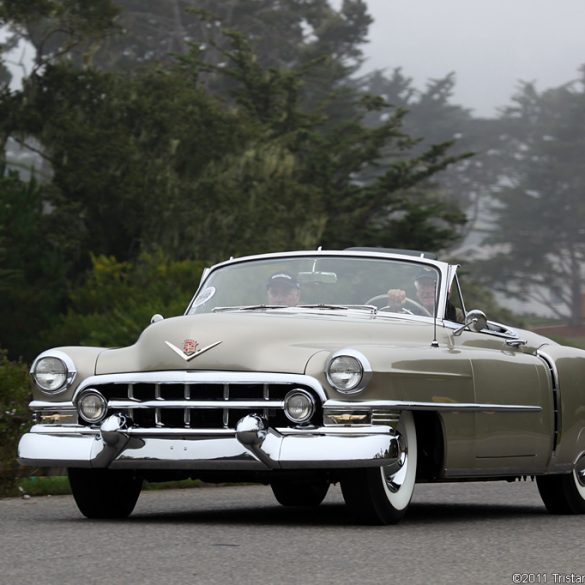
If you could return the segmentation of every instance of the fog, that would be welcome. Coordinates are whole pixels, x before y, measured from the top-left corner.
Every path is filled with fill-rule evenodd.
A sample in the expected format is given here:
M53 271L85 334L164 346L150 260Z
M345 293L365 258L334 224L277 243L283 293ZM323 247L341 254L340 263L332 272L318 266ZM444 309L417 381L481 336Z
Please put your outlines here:
M370 29L370 42L365 48L366 62L363 70L403 68L404 73L413 78L417 87L423 87L428 79L443 77L452 71L456 73L457 84L454 102L471 108L476 116L492 117L497 114L497 108L507 104L518 85L519 80L536 81L539 90L560 85L578 77L578 67L585 64L585 35L582 30L585 19L585 0L491 0L487 2L473 0L367 0L369 11L375 20Z

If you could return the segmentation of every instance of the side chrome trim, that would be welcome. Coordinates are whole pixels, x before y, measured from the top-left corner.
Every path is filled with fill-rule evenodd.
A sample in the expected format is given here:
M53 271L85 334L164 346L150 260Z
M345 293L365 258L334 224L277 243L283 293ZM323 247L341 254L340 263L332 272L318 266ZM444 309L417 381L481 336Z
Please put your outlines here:
M551 377L554 419L553 442L553 453L556 449L560 438L562 420L561 415L560 384L558 370L554 361L547 353L539 349L536 354L546 365L550 373Z
M501 404L467 403L423 402L409 401L401 401L387 400L355 402L332 400L327 400L323 405L324 410L331 409L346 409L350 408L352 411L376 409L413 410L433 411L462 412L541 412L543 407L536 405L513 405Z

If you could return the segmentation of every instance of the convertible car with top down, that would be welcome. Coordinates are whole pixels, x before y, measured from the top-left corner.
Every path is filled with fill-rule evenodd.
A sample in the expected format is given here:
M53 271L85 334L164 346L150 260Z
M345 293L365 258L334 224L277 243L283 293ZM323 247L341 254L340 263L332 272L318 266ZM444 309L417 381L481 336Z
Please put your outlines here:
M23 465L66 468L77 507L88 518L127 517L133 510L144 482L191 478L211 482L256 482L270 485L278 502L286 506L318 506L332 484L339 484L351 516L363 523L383 524L397 522L407 511L416 483L534 478L547 510L555 514L585 513L585 352L534 334L490 321L482 311L466 307L456 267L424 253L358 248L339 251L304 251L268 254L232 259L204 270L199 286L184 315L167 319L157 314L132 346L119 348L61 347L42 352L32 364L34 425L19 441L19 460Z

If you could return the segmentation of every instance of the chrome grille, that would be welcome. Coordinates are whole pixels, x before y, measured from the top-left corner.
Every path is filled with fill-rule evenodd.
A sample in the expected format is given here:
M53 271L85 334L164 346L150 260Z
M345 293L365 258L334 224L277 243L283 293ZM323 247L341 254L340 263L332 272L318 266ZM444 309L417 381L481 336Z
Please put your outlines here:
M378 410L374 409L371 413L371 424L376 425L385 425L392 426L396 425L399 420L399 414L396 412L391 412L384 410Z
M130 417L136 426L144 428L234 429L238 421L247 414L256 413L266 418L271 426L290 426L290 422L284 414L284 397L292 388L302 388L314 395L310 387L291 383L227 383L207 382L203 383L147 382L94 384L90 386L103 394L108 401L108 413L120 412ZM317 405L321 402L315 396Z

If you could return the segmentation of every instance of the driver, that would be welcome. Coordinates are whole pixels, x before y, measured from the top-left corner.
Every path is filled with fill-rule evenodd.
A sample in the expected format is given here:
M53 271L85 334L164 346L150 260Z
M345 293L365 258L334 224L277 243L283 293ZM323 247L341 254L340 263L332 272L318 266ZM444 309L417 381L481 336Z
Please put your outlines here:
M425 270L418 274L414 282L417 300L428 313L428 315L434 315L435 308L436 290L437 281L435 271ZM412 311L406 308L407 300L406 290L398 289L391 289L387 291L388 301L388 306L391 312L406 312L411 313Z
M290 274L285 272L274 273L269 279L266 286L267 290L267 302L269 305L290 306L294 306L299 303L301 294L299 282Z

